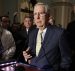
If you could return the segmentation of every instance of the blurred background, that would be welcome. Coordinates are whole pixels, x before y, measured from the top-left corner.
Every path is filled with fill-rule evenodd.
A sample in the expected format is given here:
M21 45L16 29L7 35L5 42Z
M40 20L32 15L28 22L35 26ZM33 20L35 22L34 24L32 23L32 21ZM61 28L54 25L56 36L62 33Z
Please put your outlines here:
M66 28L69 22L73 21L74 19L75 21L75 0L0 0L0 17L4 15L8 15L10 19L11 25L13 22L15 18L15 21L20 23L20 25L23 21L24 16L27 14L32 14L33 12L34 5L38 2L43 2L49 5L50 7L50 11L51 9L50 13L51 15L54 19L55 25L59 26L63 28Z

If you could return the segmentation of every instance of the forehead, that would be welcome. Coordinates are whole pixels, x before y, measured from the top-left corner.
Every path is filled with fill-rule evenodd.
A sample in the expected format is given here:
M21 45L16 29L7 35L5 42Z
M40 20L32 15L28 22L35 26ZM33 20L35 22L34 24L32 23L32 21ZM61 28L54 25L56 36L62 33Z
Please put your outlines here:
M36 5L34 8L34 12L45 12L45 6L43 5Z
M31 20L31 18L27 17L25 18L23 19L25 20Z

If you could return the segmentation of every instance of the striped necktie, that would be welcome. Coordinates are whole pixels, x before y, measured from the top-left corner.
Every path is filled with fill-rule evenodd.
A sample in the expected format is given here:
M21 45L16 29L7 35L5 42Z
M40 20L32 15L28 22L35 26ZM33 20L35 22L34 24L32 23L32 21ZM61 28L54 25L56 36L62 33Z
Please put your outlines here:
M42 42L42 34L43 32L39 30L38 32L36 45L36 55L37 57L41 48Z

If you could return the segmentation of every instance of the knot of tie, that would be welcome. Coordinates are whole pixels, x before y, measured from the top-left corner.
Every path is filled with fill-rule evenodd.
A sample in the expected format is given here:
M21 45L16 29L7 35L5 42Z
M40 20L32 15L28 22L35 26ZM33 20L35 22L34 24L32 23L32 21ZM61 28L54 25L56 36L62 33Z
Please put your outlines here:
M39 30L38 34L40 34L42 36L43 31L41 31Z

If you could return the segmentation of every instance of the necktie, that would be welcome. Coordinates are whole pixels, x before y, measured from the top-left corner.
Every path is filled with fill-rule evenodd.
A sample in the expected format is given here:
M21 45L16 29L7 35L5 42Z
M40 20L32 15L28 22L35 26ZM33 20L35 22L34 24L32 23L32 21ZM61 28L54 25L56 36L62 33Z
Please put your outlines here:
M42 34L43 32L42 31L38 31L37 39L36 46L36 56L38 56L41 46L42 42Z

